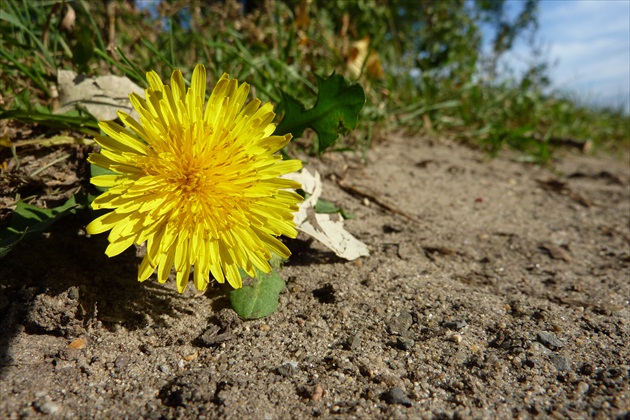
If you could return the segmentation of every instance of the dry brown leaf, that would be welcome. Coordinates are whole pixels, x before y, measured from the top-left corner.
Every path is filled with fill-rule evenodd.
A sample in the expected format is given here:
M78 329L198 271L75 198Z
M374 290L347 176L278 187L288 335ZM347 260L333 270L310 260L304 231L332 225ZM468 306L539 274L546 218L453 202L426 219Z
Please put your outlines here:
M74 29L76 20L76 14L74 10L70 5L70 4L65 3L67 9L65 14L60 24L60 28L64 31L68 33L72 33Z
M120 110L129 114L137 120L139 116L133 108L129 99L129 94L135 92L144 98L144 90L128 78L114 75L106 75L93 78L78 74L69 70L58 70L59 109L55 113L65 113L81 107L87 109L97 120L113 120L117 118L117 112Z
M384 75L379 54L374 50L370 51L370 39L368 35L362 39L353 43L350 49L347 64L349 70L353 76L357 78L361 75L364 64L365 62L365 74L372 78L382 78Z
M308 11L309 7L313 0L301 0L297 8L296 12L296 16L295 23L298 29L304 29L308 27L309 23L309 18Z
M297 229L316 239L333 251L337 256L349 260L354 260L362 256L369 256L369 250L367 245L357 239L343 228L343 219L337 215L324 214L316 213L314 209L315 205L321 194L322 188L321 177L317 171L314 175L304 169L299 173L292 173L284 177L300 182L304 191L311 195L303 201L298 212L295 213L294 218ZM333 220L330 216L339 217L339 220Z

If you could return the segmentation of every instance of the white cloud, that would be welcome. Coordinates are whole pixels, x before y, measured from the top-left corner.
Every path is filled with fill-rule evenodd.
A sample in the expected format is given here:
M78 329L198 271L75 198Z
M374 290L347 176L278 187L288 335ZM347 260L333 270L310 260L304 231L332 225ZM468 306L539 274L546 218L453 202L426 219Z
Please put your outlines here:
M625 104L626 110L630 110L630 2L624 0L606 1L583 1L542 0L540 7L540 26L539 37L543 43L549 46L549 59L557 59L557 65L551 68L551 75L554 85L564 90L575 91L583 97L601 104L618 105L620 100Z
M614 106L624 104L626 110L630 112L630 0L541 0L539 15L539 30L537 36L538 41L543 47L543 59L551 64L549 73L553 86L565 92L576 94L579 98L592 103ZM505 61L518 72L526 69L531 59L531 48L521 39L510 54L506 54Z

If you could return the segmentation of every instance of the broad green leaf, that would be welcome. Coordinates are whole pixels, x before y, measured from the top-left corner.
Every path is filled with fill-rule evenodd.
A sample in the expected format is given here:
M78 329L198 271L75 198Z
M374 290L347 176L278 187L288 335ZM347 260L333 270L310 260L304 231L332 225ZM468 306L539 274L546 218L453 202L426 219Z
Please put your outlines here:
M317 100L313 108L306 110L305 106L287 93L282 92L282 105L285 111L284 118L275 130L275 135L282 135L290 133L296 138L301 136L306 128L312 128L318 135L318 141L314 145L314 151L319 154L323 152L334 143L339 134L345 134L356 127L358 122L358 115L365 103L365 94L362 87L356 83L351 84L342 76L334 73L328 78L316 76L318 87Z
M343 208L338 207L332 202L319 198L316 203L314 207L316 213L331 214L335 213L339 213L344 219L352 219L354 216L345 212Z
M0 258L6 256L11 249L20 241L40 234L48 229L51 225L62 217L76 210L85 206L85 204L78 203L74 195L62 205L51 209L46 209L24 203L20 201L12 214L9 227L0 232Z
M253 285L234 290L230 292L230 301L233 308L242 319L254 319L266 317L276 311L278 307L279 294L285 289L285 282L274 269L268 275L256 269L256 274L257 280Z
M35 123L45 125L52 128L59 129L74 129L92 135L99 132L98 123L92 116L86 115L82 115L77 111L69 112L65 114L53 114L43 107L36 107L32 109L17 109L6 111L0 110L0 119L13 119L29 123Z
M90 164L90 174L92 178L97 176L104 175L109 175L116 174L115 172L105 168L92 164ZM104 192L108 190L108 188L104 187L93 186L99 191Z

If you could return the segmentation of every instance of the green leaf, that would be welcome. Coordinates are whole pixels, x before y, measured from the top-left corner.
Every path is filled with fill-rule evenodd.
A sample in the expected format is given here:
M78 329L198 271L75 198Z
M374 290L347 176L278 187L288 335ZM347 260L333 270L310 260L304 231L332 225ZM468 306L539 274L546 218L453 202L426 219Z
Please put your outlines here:
M82 208L86 205L82 203L78 203L74 195L62 205L51 209L41 208L19 201L12 215L9 227L0 233L0 258L6 256L11 249L20 241L40 234L48 229L51 225L62 217L70 213L74 213L76 209Z
M86 25L80 25L74 30L74 34L76 41L72 48L72 54L73 52L72 61L79 73L87 73L90 71L89 64L91 60L95 57L95 46L92 28Z
M266 317L276 311L278 307L279 294L284 290L286 286L284 281L274 269L268 275L256 269L256 274L257 280L253 285L234 290L230 292L230 301L233 308L242 319L254 319Z
M343 208L338 207L333 203L327 200L319 198L316 203L314 207L316 213L331 214L335 213L339 213L344 219L352 219L354 216L345 212Z
M31 109L17 109L6 111L0 110L0 120L5 119L13 119L28 123L35 123L45 125L52 128L59 129L74 129L91 135L99 133L98 122L92 116L79 113L78 111L75 111L63 114L53 114L45 108L37 105Z
M97 176L104 175L109 175L116 174L116 172L110 170L93 164L90 164L90 174L92 178ZM98 191L103 192L107 191L109 188L105 187L101 187L95 186L95 187Z
M312 128L318 135L318 142L314 144L314 151L319 154L323 152L334 143L339 134L345 134L356 127L358 123L358 116L366 101L363 88L357 83L351 83L342 76L334 73L328 78L317 77L318 89L317 100L313 108L306 110L305 106L299 101L283 91L282 96L282 106L285 112L283 119L276 129L274 134L279 135L290 133L295 137L301 137L306 128Z

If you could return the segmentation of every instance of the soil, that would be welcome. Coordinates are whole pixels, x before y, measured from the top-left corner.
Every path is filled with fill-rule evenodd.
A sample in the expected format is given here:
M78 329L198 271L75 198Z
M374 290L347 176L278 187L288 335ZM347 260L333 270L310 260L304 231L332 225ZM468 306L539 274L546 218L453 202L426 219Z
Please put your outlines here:
M550 169L518 162L509 152L491 160L481 152L444 140L396 136L368 151L366 164L351 154L331 153L306 165L323 173L324 196L355 216L345 223L347 229L370 246L371 256L350 262L341 260L324 247L302 236L286 242L294 254L280 273L288 281L277 312L263 320L243 321L229 308L229 286L214 284L201 296L191 287L181 296L175 290L174 281L137 283L136 275L142 249L132 249L110 260L104 254L106 235L86 236L83 228L92 216L87 211L60 221L45 237L20 244L0 263L0 418L44 417L79 418L349 418L505 418L510 417L629 418L630 408L630 167L627 158L562 153ZM39 177L70 167L84 177L78 163L85 150L41 172Z

